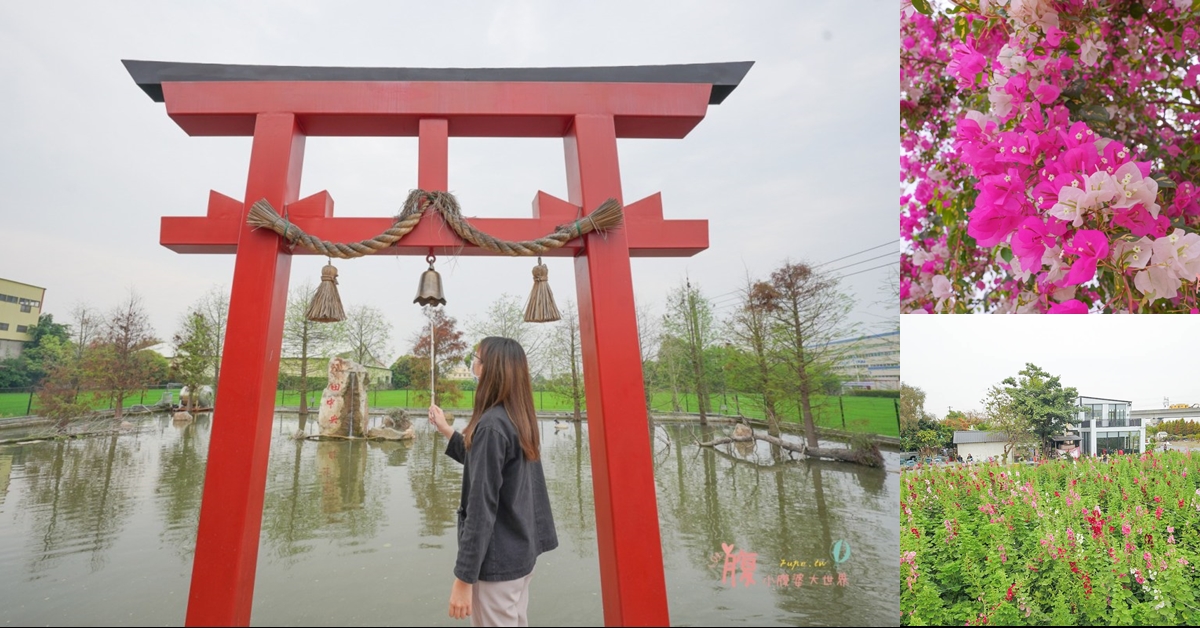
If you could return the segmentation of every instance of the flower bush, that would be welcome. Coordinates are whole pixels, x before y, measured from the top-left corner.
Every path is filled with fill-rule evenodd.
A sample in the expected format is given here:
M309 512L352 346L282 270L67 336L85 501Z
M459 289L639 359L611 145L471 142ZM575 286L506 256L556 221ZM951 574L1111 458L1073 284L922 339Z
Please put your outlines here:
M1042 463L1037 466L995 464L925 468L903 473L901 505L901 621L903 625L1094 625L1200 625L1200 455L1169 453L1120 456L1105 462L1096 458Z
M901 303L904 312L1200 312L1200 88L1200 0L957 0L949 6L930 5L938 0L901 0L901 234L907 243L901 259Z

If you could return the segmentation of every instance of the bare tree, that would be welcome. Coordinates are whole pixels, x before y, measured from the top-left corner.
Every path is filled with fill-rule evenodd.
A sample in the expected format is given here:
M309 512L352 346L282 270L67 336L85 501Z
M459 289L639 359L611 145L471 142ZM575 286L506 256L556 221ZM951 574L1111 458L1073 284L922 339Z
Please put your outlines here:
M212 384L215 392L217 387L228 319L230 298L228 292L222 287L212 287L194 307L204 318L214 340L211 346L213 362L213 373Z
M323 357L345 337L345 322L329 323L321 323L308 320L306 313L316 289L310 282L293 288L289 296L285 318L283 337L283 350L285 356L299 360L300 372L297 387L300 394L300 416L299 429L305 429L308 412L307 401L309 390L309 363L312 358Z
M375 307L366 305L350 307L346 313L345 327L346 333L344 344L352 360L368 367L388 367L386 362L392 327L382 311Z
M838 279L829 277L815 271L806 264L787 262L771 274L770 287L773 292L769 309L786 375L778 379L781 390L797 401L803 417L806 438L809 448L819 448L811 406L813 395L820 393L819 376L823 370L827 370L841 358L842 346L831 343L853 332L853 326L846 323L854 301L838 290Z
M652 411L652 405L654 385L652 373L652 366L658 358L662 332L660 320L653 315L650 308L639 302L635 299L635 313L638 330L639 348L642 366L644 391L647 411L650 422L653 422Z
M550 381L550 388L552 392L572 402L575 421L581 421L581 411L586 399L583 380L582 365L582 355L578 311L573 302L568 302L561 314L562 318L553 326L546 354L554 375Z
M708 387L706 382L704 353L715 341L712 306L697 287L693 287L690 280L685 280L685 284L672 292L668 299L668 311L664 319L664 326L669 334L681 340L685 350L687 370L690 371L691 388L697 395L699 416L702 424L707 424L707 415L710 410L709 406Z
M121 419L124 399L129 393L142 389L151 382L151 357L144 350L158 343L140 297L132 291L129 297L106 316L99 333L95 351L85 352L85 377L92 388L110 399L115 409L115 419Z
M94 308L78 301L71 311L73 334L73 340L75 344L75 356L76 360L82 359L83 352L97 337L103 318Z
M775 385L778 361L773 347L770 315L779 296L769 283L753 280L747 275L745 285L741 291L741 302L737 310L730 319L729 333L742 351L738 351L740 379L752 390L762 393L764 414L768 423L768 433L774 436L780 436L780 425L778 416Z
M481 318L470 320L466 326L467 331L475 343L487 336L494 336L510 338L518 342L525 351L532 376L544 373L546 357L544 354L548 340L535 323L529 323L524 320L525 307L517 296L505 293L500 296L489 308Z

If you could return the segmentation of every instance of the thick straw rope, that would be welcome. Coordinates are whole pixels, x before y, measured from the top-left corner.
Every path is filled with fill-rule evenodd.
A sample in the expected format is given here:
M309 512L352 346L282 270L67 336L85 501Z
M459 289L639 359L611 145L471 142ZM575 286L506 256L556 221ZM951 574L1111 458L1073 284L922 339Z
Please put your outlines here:
M247 221L251 226L268 228L282 236L292 245L298 245L324 256L346 259L369 255L394 244L414 229L428 209L433 208L460 238L484 249L511 256L530 256L542 254L549 250L561 247L571 240L595 231L603 232L622 223L623 209L615 199L609 199L592 213L570 224L557 227L554 232L535 240L514 242L498 239L475 228L463 217L456 199L449 192L429 192L414 189L408 196L400 213L391 227L373 238L357 242L343 243L325 241L306 233L281 215L263 198L251 207Z

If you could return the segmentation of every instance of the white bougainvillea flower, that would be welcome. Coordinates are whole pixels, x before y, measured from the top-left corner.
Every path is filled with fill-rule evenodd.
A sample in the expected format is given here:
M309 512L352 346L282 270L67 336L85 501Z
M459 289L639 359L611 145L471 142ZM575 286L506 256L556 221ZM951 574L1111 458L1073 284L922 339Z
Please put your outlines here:
M1134 242L1122 240L1113 243L1111 258L1114 262L1122 263L1125 268L1133 268L1144 269L1150 260L1153 252L1153 241L1148 237L1144 237Z
M1158 183L1152 178L1143 176L1135 163L1130 162L1121 166L1113 173L1112 177L1117 189L1112 205L1115 208L1129 208L1141 203L1150 212L1151 216L1157 218L1160 207L1155 203L1158 193Z
M1163 298L1170 299L1177 296L1181 282L1174 274L1164 267L1155 265L1138 272L1135 276L1134 281L1135 287L1148 297L1154 299Z
M1058 202L1047 213L1064 221L1069 222L1075 227L1080 227L1089 208L1089 203L1094 203L1096 198L1090 197L1086 190L1072 186L1064 186L1059 192Z

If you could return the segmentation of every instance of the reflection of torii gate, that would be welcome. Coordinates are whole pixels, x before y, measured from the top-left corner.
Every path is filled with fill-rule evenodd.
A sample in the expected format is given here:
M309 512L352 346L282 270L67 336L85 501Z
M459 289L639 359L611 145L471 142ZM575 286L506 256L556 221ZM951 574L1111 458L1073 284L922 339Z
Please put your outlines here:
M282 239L270 230L252 231L244 219L252 203L263 197L307 232L333 242L369 239L391 225L392 218L333 218L333 200L326 191L298 200L305 136L418 136L418 187L428 191L447 190L448 137L564 137L569 201L538 192L530 219L472 219L483 232L512 241L540 237L612 197L622 199L616 138L682 138L703 119L709 104L719 104L738 84L752 63L585 68L450 69L316 68L191 64L125 61L134 80L190 136L253 136L247 186L243 201L211 192L206 217L162 217L160 244L180 253L236 253L226 344L205 481L187 616L187 625L249 625L291 256ZM626 206L625 226L602 237L590 234L546 255L574 256L589 424L603 604L606 625L667 625L668 614L629 257L691 256L708 247L707 220L664 220L659 194ZM395 246L379 253L494 255L460 240L438 217L425 220Z

